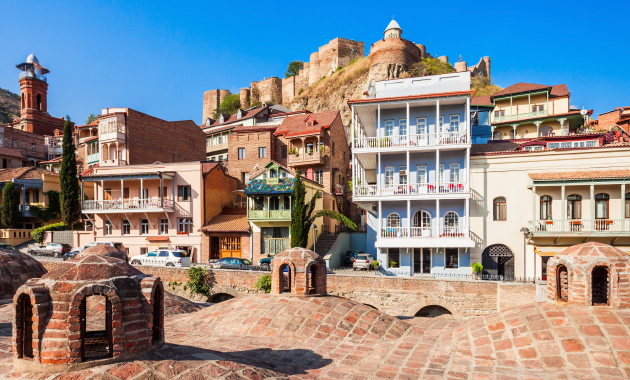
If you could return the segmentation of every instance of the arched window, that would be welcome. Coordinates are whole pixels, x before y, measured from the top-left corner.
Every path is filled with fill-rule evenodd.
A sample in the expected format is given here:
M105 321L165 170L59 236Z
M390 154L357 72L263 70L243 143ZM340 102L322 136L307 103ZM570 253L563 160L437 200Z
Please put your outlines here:
M540 220L552 220L552 197L550 196L545 195L540 198Z
M163 305L163 290L161 286L158 286L155 291L154 295L153 306L153 335L153 343L154 345L162 341L163 334L162 333L162 327Z
M456 212L450 211L445 214L444 219L444 227L458 227L458 216Z
M16 346L18 358L33 358L32 338L33 336L32 325L32 307L31 300L28 294L21 294L16 305Z
M413 219L413 223L412 236L417 237L423 236L427 237L431 236L431 218L430 214L426 211L420 210L422 211L417 211L414 215Z
M392 213L388 215L387 220L387 227L400 227L400 216L396 213Z
M25 107L25 96L23 92L22 94L22 100L21 98L22 109L26 108Z
M608 290L609 286L609 273L607 268L603 266L597 266L593 268L591 279L592 301L592 306L605 306L609 304L609 294Z
M570 220L581 219L581 204L582 198L580 195L572 194L567 197L567 218Z
M625 218L630 218L630 193L626 193L625 196Z
M604 193L600 193L595 196L595 215L596 219L608 219L609 211L609 195Z
M280 266L278 275L279 277L279 293L291 293L291 270L288 264L284 264Z
M273 196L269 198L269 209L272 210L279 210L279 197L277 196Z
M81 361L93 360L113 357L112 320L112 304L108 297L99 294L95 294L87 297L84 297L80 305L80 325L81 347ZM104 304L105 309L100 311L96 311L92 306L89 315L87 313L87 304L94 306Z
M539 137L542 137L547 136L552 133L552 128L548 126L544 126L539 129Z
M493 138L495 140L502 140L502 134L499 132L495 132Z
M498 197L493 200L493 220L496 221L505 221L507 218L506 202L506 198L502 197Z
M564 302L568 301L568 272L566 266L560 265L557 269L557 276L556 280L557 284L557 299Z
M40 111L42 111L42 99L41 94L37 94L36 101L36 109Z
M315 294L316 292L316 285L317 269L317 265L314 264L310 266L310 272L307 276L309 282L308 285L308 293L311 294Z
M29 93L27 98L28 108L32 108L32 101L31 94Z

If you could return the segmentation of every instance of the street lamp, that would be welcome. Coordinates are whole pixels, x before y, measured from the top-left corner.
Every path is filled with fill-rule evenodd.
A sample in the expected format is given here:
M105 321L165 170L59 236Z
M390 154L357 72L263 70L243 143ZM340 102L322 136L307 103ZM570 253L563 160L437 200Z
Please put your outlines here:
M524 227L520 229L520 232L523 233L524 239L524 247L523 252L524 264L524 268L523 277L526 278L526 249L527 239L529 232L530 232L528 228ZM534 258L534 282L535 280L535 266L536 268L535 256Z
M313 235L314 250L316 253L316 245L315 247L316 241L316 232L317 226L314 224L312 224L311 227L312 230L313 228L314 237Z

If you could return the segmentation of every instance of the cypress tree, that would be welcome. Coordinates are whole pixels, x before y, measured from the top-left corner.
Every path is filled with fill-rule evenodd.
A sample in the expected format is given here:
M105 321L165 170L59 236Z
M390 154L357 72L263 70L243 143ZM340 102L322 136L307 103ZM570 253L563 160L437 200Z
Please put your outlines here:
M13 182L6 182L3 192L3 204L2 208L0 212L0 222L4 228L14 228L16 224L18 216L19 201L18 194L14 186Z
M62 157L60 175L60 189L61 187L60 201L62 218L64 223L71 228L75 222L79 220L81 215L80 188L77 178L77 171L75 151L75 147L72 134L72 125L69 116L66 116L66 120L64 124L64 130L62 146Z

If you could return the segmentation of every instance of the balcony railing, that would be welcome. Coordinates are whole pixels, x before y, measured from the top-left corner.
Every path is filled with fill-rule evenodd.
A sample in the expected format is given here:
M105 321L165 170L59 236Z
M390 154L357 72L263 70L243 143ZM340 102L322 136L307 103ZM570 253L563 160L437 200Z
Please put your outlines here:
M376 149L381 148L418 147L444 145L465 144L469 143L466 130L457 132L452 132L432 133L409 135L378 137L367 137L355 138L355 148L372 148Z
M579 220L538 220L533 223L530 221L530 231L536 234L546 234L550 235L559 234L577 235L585 233L601 234L620 233L630 233L630 219L581 219Z
M356 185L354 197L371 196L400 196L415 195L438 194L469 193L469 189L468 182L442 182L438 184L433 183L415 184L383 185L379 190L378 185Z
M118 159L115 159L111 160L102 160L99 165L104 167L107 166L122 166L127 165L127 164L126 160Z
M257 220L292 220L291 210L248 210L248 219Z
M91 212L105 210L133 210L137 211L163 209L173 209L173 200L169 199L164 199L163 202L164 207L161 207L161 200L157 197L152 199L129 199L107 200L85 200L83 203L83 212Z
M93 154L87 155L87 162L98 162L100 158L100 154L98 153Z
M206 145L206 153L210 153L216 151L228 149L228 143L226 142L223 143L210 145Z
M380 237L383 238L469 238L469 227L460 227L457 226L453 227L382 227Z
M22 212L26 212L30 210L30 205L19 205L19 211Z
M494 116L494 123L499 123L507 121L511 121L525 119L538 118L536 117L548 116L549 114L548 110L543 110L541 111L522 113L512 115L500 116Z
M312 163L310 162L316 163L320 162L322 157L321 156L319 152L313 152L309 154L309 153L294 155L289 154L288 157L288 163L290 164L303 163Z
M19 77L20 79L25 77L34 78L42 81L47 82L47 78L45 74L43 75L37 75L32 71L30 71L20 72Z

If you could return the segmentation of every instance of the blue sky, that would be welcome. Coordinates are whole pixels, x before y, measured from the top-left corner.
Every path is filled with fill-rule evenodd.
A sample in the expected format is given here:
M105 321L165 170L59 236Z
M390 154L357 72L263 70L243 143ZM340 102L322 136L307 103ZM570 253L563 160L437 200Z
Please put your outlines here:
M128 107L168 120L190 119L201 123L203 92L212 89L223 88L235 91L265 77L282 76L289 62L296 59L308 61L310 53L336 36L366 42L366 55L372 43L379 39L393 14L403 29L403 38L426 45L429 53L449 56L452 63L461 54L470 66L488 54L492 61L492 75L496 84L505 87L520 81L548 85L566 83L571 91L571 104L594 109L596 114L630 104L630 50L626 48L630 40L630 32L624 17L630 10L630 1L605 1L597 3L583 1L475 2L468 1L328 2L264 2L158 1L31 1L26 3L2 0L0 7L0 87L19 93L17 64L23 62L32 50L45 67L49 68L49 112L54 116L68 115L81 124L91 112L98 113L105 107Z

